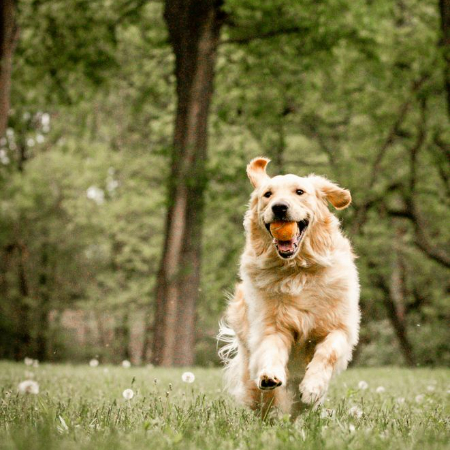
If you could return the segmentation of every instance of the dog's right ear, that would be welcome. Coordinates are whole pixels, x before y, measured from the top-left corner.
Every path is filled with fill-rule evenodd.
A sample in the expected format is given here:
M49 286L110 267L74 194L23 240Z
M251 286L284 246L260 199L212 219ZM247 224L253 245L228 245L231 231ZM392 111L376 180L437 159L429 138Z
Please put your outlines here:
M247 166L247 174L254 188L258 188L262 183L264 181L270 178L266 172L266 166L271 160L265 157L257 157L252 160Z

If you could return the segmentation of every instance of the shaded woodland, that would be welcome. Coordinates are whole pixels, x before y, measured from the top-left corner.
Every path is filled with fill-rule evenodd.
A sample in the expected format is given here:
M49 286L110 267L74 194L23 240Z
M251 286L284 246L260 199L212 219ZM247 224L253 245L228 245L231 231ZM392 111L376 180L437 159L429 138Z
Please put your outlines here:
M345 231L354 244L361 278L362 330L355 363L363 365L401 364L412 365L449 365L450 247L450 4L449 0L348 1L168 0L164 1L123 0L3 0L0 13L0 358L83 361L96 355L105 361L131 361L166 366L217 363L215 336L228 291L233 290L243 241L242 219L251 189L244 170L250 158L264 154L272 159L271 173L324 174L352 191L353 207L339 214Z

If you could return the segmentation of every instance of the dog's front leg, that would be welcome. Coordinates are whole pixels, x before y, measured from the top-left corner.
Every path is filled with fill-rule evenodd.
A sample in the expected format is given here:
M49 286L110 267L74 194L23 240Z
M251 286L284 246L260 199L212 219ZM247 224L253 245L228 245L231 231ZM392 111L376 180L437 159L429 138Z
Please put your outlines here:
M260 337L257 343L254 347L250 357L250 373L251 377L256 383L259 389L264 390L271 390L286 384L286 366L288 361L290 348L292 343L289 338L278 332Z
M346 368L349 360L351 360L352 346L346 333L339 330L330 332L325 339L317 345L312 359L307 368L304 378L299 387L302 397L303 403L319 405L324 399L331 379L334 372L338 372Z

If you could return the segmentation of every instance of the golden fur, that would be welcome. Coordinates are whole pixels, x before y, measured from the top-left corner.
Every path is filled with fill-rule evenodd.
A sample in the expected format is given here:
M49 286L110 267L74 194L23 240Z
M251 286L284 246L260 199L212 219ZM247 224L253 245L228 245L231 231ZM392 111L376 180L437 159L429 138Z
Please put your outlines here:
M359 296L358 276L350 243L341 233L338 219L328 210L327 202L339 209L347 208L351 201L350 193L324 178L313 175L304 178L293 175L269 177L265 170L269 159L256 157L246 169L254 188L244 222L246 237L245 249L241 259L240 274L242 281L237 287L228 307L219 337L228 343L220 352L227 365L226 372L227 388L239 401L254 409L266 410L272 404L283 411L295 414L306 404L318 405L323 401L332 375L346 368L358 339L360 315L358 306ZM300 236L295 255L286 259L279 254L266 225L275 220L272 206L281 200L289 205L289 220L299 221L308 219L308 226Z

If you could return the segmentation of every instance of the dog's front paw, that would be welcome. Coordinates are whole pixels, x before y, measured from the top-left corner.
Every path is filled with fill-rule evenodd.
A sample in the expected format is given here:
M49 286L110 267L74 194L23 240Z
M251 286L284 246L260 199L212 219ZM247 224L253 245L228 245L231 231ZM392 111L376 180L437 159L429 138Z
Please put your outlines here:
M318 376L313 378L311 377L305 377L301 383L299 387L301 395L302 402L308 404L313 405L317 405L321 404L324 399L328 389L328 381L323 377Z
M281 386L286 383L284 374L275 371L269 370L262 370L257 378L257 385L260 390L272 390L276 388Z
M282 381L280 380L276 377L271 377L267 375L262 375L259 379L258 384L258 388L261 390L272 390L282 385Z

